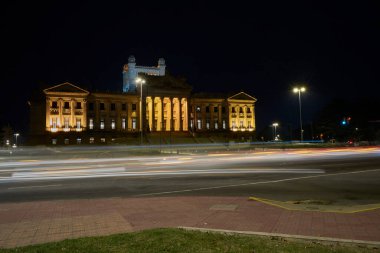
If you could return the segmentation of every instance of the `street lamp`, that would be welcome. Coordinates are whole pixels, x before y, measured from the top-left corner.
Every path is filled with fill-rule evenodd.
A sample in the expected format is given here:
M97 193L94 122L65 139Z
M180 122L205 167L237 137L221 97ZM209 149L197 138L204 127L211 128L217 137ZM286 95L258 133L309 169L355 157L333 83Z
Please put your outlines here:
M293 87L293 92L296 93L298 93L299 101L299 109L300 125L300 130L301 142L303 142L303 134L302 121L302 117L301 100L301 92L305 92L306 90L306 88L304 87L295 87L294 89Z
M277 137L276 132L276 127L280 125L276 122L271 125L274 127L274 138L272 139L276 140L276 135Z
M15 140L16 148L18 144L17 143L17 138L19 135L19 133L15 133L14 136L15 136Z
M142 118L142 100L143 102L142 87L144 83L145 85L145 80L141 78L136 78L136 83L140 84L140 97L141 95L140 102L140 131L141 135L140 140L141 146L143 143L143 130L142 121L143 123Z

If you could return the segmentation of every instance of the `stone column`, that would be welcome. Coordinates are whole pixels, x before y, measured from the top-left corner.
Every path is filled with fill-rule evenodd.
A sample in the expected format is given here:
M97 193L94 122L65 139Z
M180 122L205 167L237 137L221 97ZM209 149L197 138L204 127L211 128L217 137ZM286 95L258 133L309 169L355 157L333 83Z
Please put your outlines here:
M160 97L161 103L161 120L160 125L161 123L160 127L161 131L165 131L166 129L166 124L164 127L164 98L162 97Z
M182 114L182 100L181 98L177 99L179 100L179 131L183 131L183 127Z
M152 107L151 105L152 113L151 112L152 121L151 119L152 124L151 129L152 131L156 131L155 120L155 97L152 97Z
M168 98L170 99L170 106L171 104L170 109L170 131L173 131L174 129L174 125L173 112L174 102L173 104L173 99L172 97Z

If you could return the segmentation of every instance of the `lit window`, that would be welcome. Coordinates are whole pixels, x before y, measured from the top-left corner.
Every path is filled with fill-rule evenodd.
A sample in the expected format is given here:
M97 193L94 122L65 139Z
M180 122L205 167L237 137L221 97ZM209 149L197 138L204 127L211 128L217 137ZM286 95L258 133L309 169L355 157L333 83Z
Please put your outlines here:
M89 121L89 129L92 130L94 126L94 123L92 118L90 118Z
M57 139L52 139L52 144L55 145L57 144Z
M77 144L81 144L81 138L77 138Z
M240 122L240 126L242 129L243 125L243 120L241 120Z
M136 118L132 118L132 129L135 130L136 128Z
M104 138L100 138L101 143L105 143L106 141L106 139Z
M206 129L210 129L210 120L208 119L206 119Z
M226 121L224 119L222 122L222 128L225 129L226 129Z
M251 121L249 119L247 122L249 128L251 128Z
M104 119L101 119L100 122L100 129L102 129L103 131L105 124L104 123Z
M64 144L68 145L69 143L69 139L67 138L65 139L64 140Z
M89 139L89 143L92 144L94 143L94 137L90 137Z
M236 127L236 123L234 119L232 122L232 128L235 128Z
M196 112L201 112L201 107L200 106L196 106Z
M52 128L55 129L57 128L57 118L53 118L52 121Z
M115 129L115 124L116 126L115 122L115 119L111 119L111 129Z
M218 119L214 119L214 128L217 129L218 129Z
M126 128L126 119L124 118L122 118L122 129L125 130Z
M65 131L68 131L69 129L69 119L70 118L66 117L64 119L64 127Z
M199 118L197 121L197 127L198 129L202 129L202 122Z
M78 118L76 120L76 126L77 130L81 129L81 120L82 119Z
M190 123L190 128L193 129L193 120L191 120Z

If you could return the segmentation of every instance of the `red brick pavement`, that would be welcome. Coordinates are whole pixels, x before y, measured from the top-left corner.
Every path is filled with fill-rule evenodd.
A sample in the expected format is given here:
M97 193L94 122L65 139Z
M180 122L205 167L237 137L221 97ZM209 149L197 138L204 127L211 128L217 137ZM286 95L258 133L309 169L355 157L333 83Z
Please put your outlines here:
M240 197L156 197L152 198L120 198L100 199L66 200L0 204L0 247L12 247L86 236L105 235L161 227L176 227L180 226L274 233L309 236L371 241L380 242L380 210L376 210L352 214L332 213L325 213L313 211L290 211Z

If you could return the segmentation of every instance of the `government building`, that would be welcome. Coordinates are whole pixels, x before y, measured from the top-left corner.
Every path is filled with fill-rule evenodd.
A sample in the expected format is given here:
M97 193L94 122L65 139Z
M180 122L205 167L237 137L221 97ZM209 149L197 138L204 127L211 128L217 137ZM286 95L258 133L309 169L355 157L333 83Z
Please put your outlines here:
M256 98L244 92L233 94L192 93L192 88L184 79L178 78L166 73L166 66L164 58L159 58L157 66L152 67L138 66L134 57L130 56L123 68L123 84L121 92L94 92L83 89L79 85L66 82L44 89L39 99L30 101L31 124L30 131L30 143L48 144L55 145L105 143L136 144L139 136L143 136L143 143L154 144L155 136L160 133L160 144L163 136L170 134L171 142L173 138L193 138L199 136L215 135L252 137L256 131L255 116L255 106Z

